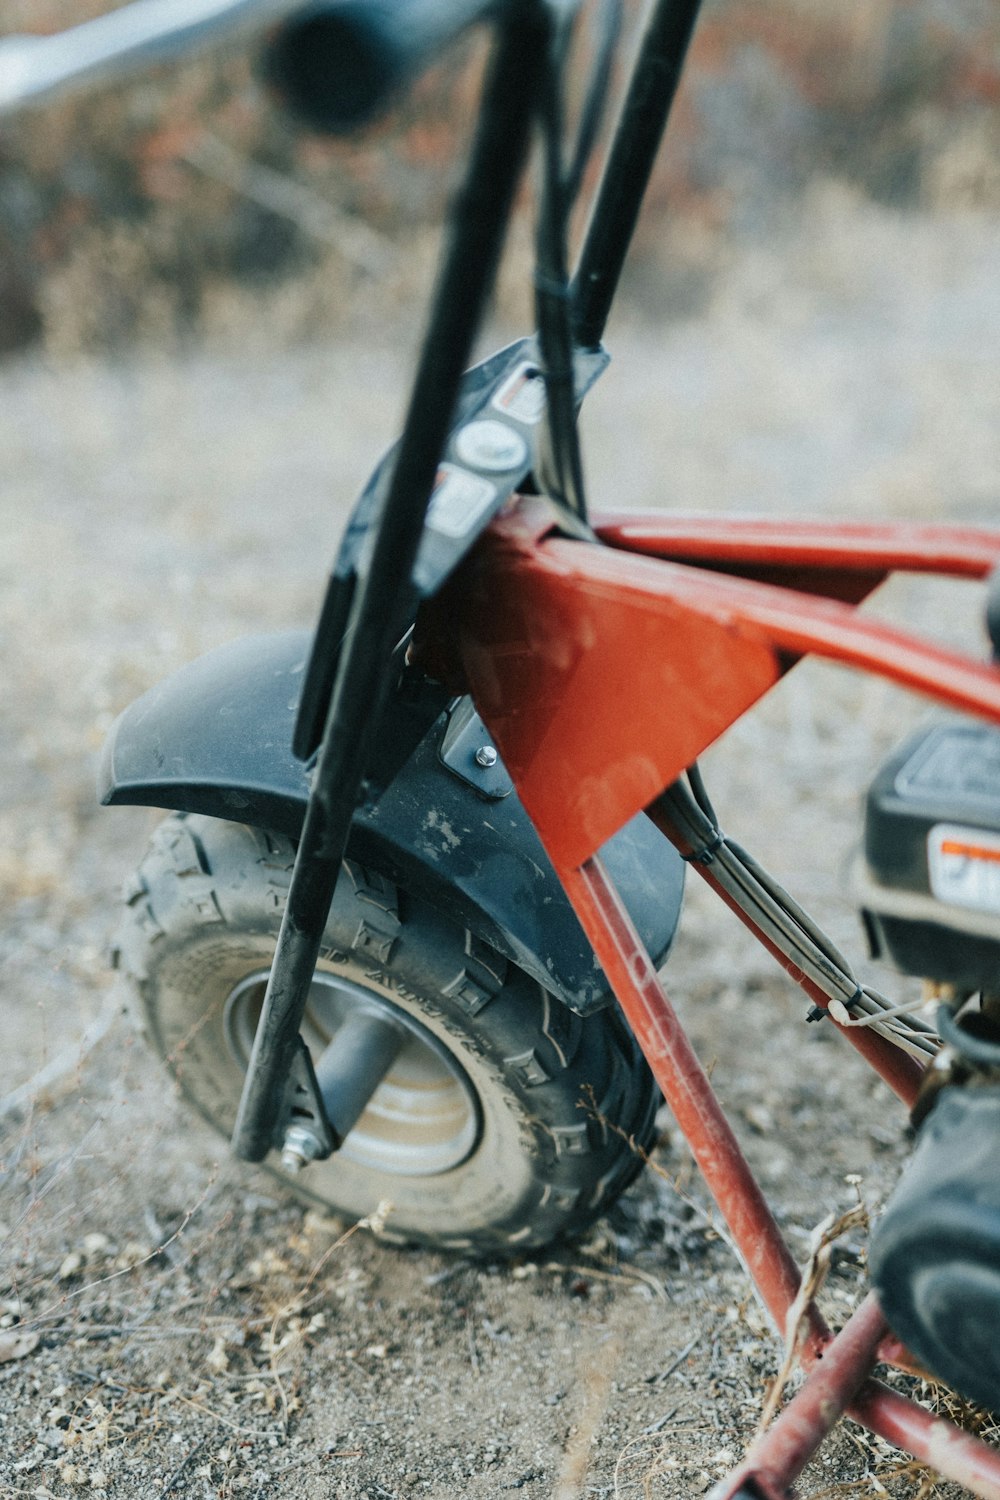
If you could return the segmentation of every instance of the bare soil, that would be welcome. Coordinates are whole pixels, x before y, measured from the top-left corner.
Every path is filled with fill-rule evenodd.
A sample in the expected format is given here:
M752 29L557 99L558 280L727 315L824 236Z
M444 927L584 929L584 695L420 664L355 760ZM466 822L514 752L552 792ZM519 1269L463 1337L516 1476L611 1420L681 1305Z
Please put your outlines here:
M158 815L94 807L94 761L112 716L137 693L196 654L247 631L309 622L346 512L376 454L393 437L406 390L407 350L385 344L269 352L249 338L243 346L111 364L14 363L0 370L0 631L3 671L0 873L3 1048L0 1060L0 1496L429 1498L699 1495L734 1463L752 1432L781 1354L667 1115L656 1163L586 1240L513 1264L477 1264L387 1246L292 1202L271 1177L228 1160L225 1143L190 1115L131 1028L107 962L121 886ZM615 361L584 418L594 504L995 520L998 480L1000 224L984 216L897 217L826 184L778 241L734 251L702 317L649 329L625 319L609 339ZM817 1221L861 1199L875 1211L906 1152L904 1113L825 1026L805 1026L805 1001L702 890L693 889L665 978L798 1255ZM808 663L706 758L706 774L725 824L774 869L855 955L863 949L849 886L861 795L880 757L926 709L887 687ZM803 1479L804 1494L857 1482L859 1493L913 1493L923 1479L876 1443L845 1429ZM975 589L902 581L886 589L873 606L947 639L982 641ZM864 1235L841 1244L823 1297L830 1317L840 1322L863 1290Z

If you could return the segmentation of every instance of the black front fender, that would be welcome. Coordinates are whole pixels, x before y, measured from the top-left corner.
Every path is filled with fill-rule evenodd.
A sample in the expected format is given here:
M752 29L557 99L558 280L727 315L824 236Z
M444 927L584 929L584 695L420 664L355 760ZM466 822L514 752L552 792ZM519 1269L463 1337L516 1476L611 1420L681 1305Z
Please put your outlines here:
M438 754L441 730L426 735L373 807L358 811L347 852L433 904L518 964L582 1015L607 1002L609 987L515 791L501 800L485 800L443 765ZM291 753L292 732L310 639L304 631L243 638L198 659L150 690L125 710L111 730L101 762L99 793L104 804L141 804L194 812L299 836L308 794L307 770ZM683 890L683 865L673 849L643 816L626 826L601 852L649 952L661 963L674 936ZM390 707L384 733L394 733Z

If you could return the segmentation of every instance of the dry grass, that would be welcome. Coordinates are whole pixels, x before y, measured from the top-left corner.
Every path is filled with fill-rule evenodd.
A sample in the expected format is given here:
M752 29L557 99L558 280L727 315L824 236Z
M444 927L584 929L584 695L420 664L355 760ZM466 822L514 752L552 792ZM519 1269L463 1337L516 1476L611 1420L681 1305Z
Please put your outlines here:
M776 1415L789 1382L794 1373L808 1329L810 1313L829 1273L832 1251L835 1244L852 1230L868 1227L869 1215L865 1206L861 1203L842 1213L829 1213L811 1233L798 1292L789 1306L785 1321L783 1357L777 1375L770 1389L760 1417L756 1437L764 1432Z

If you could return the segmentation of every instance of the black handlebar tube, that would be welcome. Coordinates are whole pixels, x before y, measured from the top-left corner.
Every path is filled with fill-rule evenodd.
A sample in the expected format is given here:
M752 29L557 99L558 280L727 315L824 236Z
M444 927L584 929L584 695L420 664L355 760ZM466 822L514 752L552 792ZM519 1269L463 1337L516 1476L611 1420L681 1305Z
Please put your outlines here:
M372 732L387 694L396 606L407 591L441 452L444 448L459 387L493 277L537 111L548 23L541 7L521 5L508 11L500 22L464 187L455 206L448 246L435 293L429 325L370 563L358 586L289 892L234 1132L232 1146L238 1158L259 1162L274 1144L276 1113L291 1063L331 901L370 754Z
M645 32L601 180L573 283L574 323L577 342L584 348L596 348L600 344L622 269L669 116L700 7L700 0L656 0Z
M264 73L287 105L314 129L335 133L352 130L378 114L395 91L442 53L450 42L466 29L490 17L498 0L318 0L276 32L265 56Z

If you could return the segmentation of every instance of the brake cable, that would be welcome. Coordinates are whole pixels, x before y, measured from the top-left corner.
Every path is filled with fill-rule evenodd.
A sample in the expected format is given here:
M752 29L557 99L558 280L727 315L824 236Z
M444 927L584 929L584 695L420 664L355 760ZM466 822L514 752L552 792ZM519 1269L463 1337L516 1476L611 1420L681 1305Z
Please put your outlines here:
M714 881L749 917L766 938L828 998L830 1011L839 1025L868 1027L924 1064L935 1055L938 1047L937 1033L910 1012L924 1004L923 1000L897 1006L878 991L858 981L849 963L830 938L782 885L734 840L723 834L709 798L698 766L688 769L688 787L677 781L659 799L672 825L690 847L689 862L711 864Z

